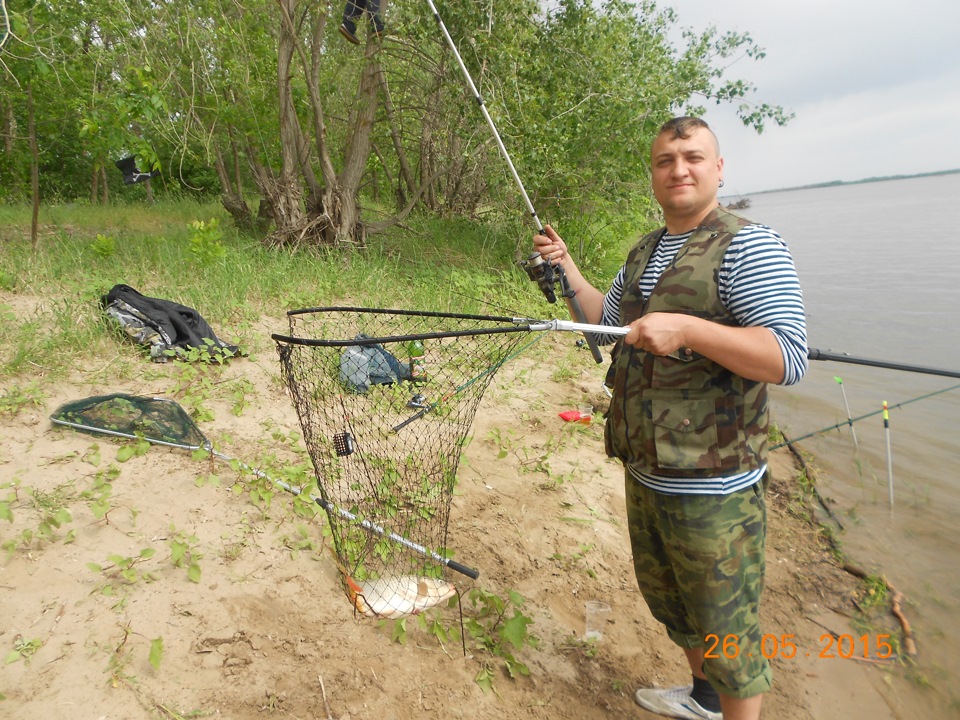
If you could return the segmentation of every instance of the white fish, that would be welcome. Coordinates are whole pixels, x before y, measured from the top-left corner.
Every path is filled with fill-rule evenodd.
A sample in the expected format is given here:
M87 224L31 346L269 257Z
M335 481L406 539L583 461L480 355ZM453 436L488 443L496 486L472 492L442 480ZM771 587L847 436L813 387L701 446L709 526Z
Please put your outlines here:
M454 584L438 579L405 575L403 576L383 577L358 584L348 577L347 582L350 596L357 610L368 617L396 619L419 614L447 600L457 594Z

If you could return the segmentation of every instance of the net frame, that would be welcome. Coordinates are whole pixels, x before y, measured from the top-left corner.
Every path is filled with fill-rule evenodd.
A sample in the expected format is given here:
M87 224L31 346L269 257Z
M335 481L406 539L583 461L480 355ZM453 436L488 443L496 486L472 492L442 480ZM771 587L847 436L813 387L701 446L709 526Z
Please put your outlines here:
M213 452L212 444L185 410L175 401L159 397L141 396L124 393L112 393L64 403L50 416L50 420L55 424L90 433L101 434L133 440L144 439L153 444L187 450L202 449Z
M532 328L512 317L349 306L328 306L288 311L289 334L274 334L284 379L303 429L303 439L313 463L318 490L330 524L333 543L346 594L365 614L392 617L392 606L385 612L365 612L377 603L377 585L394 577L421 583L444 580L448 568L475 579L480 573L448 557L450 509L459 461L480 400L496 373ZM403 377L358 391L343 371L345 353L382 348L400 361ZM413 376L415 358L407 352L414 343L423 349L422 377Z

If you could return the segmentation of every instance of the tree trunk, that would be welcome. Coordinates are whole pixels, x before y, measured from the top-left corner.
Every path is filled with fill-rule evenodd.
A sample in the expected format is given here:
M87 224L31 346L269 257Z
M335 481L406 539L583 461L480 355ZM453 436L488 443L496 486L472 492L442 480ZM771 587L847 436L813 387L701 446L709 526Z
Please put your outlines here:
M220 149L216 148L215 153L214 164L221 186L221 203L231 216L238 228L245 230L252 230L254 225L251 211L244 199L236 190L231 181L230 175L227 169ZM234 143L234 152L236 152L236 147Z
M278 0L283 16L281 20L278 54L278 87L281 151L281 168L280 177L269 190L273 215L276 226L274 242L286 244L294 239L304 223L305 218L302 202L302 189L298 172L301 168L301 135L299 131L291 86L291 60L298 40L294 35L293 19L296 9L297 0Z
M12 101L4 104L4 121L3 125L4 143L5 152L9 155L13 153L13 142L16 131L16 120Z
M391 138L400 166L401 176L407 188L397 187L399 206L406 205L407 192L412 195L415 191L416 187L413 173L403 146L400 131L396 121L393 104L390 95L385 73L381 72L380 76L381 88L383 92L384 106L385 113L388 121Z
M96 205L98 202L99 186L99 174L100 170L99 166L99 162L95 161L93 165L91 181L91 188L90 201L91 205Z
M39 187L39 156L36 133L35 110L32 89L32 81L27 86L28 133L31 156L31 182L32 204L31 239L34 250L38 245L38 222L40 198Z

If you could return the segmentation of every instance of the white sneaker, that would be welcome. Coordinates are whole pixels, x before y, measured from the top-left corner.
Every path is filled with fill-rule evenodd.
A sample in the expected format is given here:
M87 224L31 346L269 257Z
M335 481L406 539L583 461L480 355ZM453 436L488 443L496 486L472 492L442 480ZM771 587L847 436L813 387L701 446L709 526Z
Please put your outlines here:
M709 711L700 706L691 696L692 685L670 688L642 688L637 690L635 694L635 700L642 708L657 714L683 720L722 720L722 713Z

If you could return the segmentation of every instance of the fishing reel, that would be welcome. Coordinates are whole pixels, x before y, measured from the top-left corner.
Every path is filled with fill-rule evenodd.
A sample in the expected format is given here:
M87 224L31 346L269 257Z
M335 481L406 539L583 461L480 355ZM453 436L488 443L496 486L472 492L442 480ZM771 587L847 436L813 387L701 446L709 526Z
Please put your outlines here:
M532 252L526 260L522 260L519 264L523 267L529 278L537 284L549 303L555 303L557 299L557 294L554 287L564 279L562 266L555 266L544 260L540 253Z

